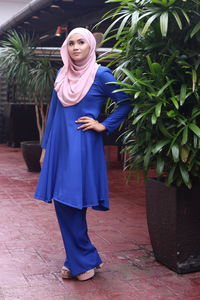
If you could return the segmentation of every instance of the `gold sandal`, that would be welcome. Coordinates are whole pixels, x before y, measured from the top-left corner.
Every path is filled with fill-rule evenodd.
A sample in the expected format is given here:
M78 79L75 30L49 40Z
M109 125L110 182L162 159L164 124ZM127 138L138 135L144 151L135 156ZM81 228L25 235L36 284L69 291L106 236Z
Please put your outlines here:
M101 269L103 267L104 263L102 263L95 268L97 269Z
M93 269L87 271L76 276L76 278L80 281L84 281L90 279L92 279L93 278L95 274L95 270L98 269L102 268L103 264L102 262L101 264L96 267Z
M75 277L80 281L83 281L93 278L95 274L95 269L90 269L92 270L89 270L83 273L81 273Z
M67 267L63 266L61 270L61 277L64 279L68 279L72 278L71 272L70 271Z

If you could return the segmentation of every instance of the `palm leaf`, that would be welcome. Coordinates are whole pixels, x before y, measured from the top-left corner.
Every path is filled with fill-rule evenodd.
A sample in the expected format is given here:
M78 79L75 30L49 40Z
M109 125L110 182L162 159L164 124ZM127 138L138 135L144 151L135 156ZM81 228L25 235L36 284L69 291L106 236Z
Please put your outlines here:
M163 37L166 37L168 29L168 12L163 12L160 17L160 25L161 33Z
M172 11L172 13L180 29L182 29L182 23L180 18L177 12L176 11Z
M145 35L152 23L159 15L159 13L152 15L148 20L145 25L143 29L142 30L141 34L144 35Z

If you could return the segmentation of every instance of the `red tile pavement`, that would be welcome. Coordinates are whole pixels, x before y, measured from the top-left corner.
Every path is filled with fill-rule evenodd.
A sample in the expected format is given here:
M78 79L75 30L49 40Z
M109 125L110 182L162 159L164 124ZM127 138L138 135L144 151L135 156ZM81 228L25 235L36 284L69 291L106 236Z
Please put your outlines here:
M0 145L0 220L1 224L0 237L0 299L47 300L157 300L200 300L200 273L195 273L183 275L178 275L155 261L150 244L146 222L144 196L144 187L142 182L138 183L132 178L129 184L125 184L126 174L122 172L121 163L116 161L116 147L111 148L111 163L108 171L111 203L111 210L107 212L96 212L89 208L88 219L91 239L98 249L105 263L103 269L99 270L94 278L86 282L79 282L75 280L62 280L59 273L63 262L64 251L54 212L53 205L44 203L32 198L39 173L28 173L19 148L10 148L4 145Z

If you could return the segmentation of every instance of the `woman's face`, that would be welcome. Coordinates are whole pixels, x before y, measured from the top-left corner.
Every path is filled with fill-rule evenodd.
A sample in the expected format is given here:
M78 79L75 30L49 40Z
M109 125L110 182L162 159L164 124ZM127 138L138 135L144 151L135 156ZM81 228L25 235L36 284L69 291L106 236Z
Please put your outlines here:
M73 34L70 38L68 42L67 49L68 47L68 52L71 58L74 62L74 63L78 63L85 59L89 53L90 49L90 47L88 43L84 38L83 36L77 33L78 34Z

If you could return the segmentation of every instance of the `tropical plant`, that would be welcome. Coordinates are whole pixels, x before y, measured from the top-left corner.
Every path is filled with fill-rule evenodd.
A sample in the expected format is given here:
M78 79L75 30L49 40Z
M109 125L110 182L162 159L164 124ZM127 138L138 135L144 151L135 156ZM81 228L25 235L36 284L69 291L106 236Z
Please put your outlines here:
M25 32L19 33L14 30L10 30L3 41L1 41L0 56L0 68L4 73L10 85L14 86L24 98L27 98L31 102L35 104L36 119L40 142L41 142L45 126L46 118L47 117L49 101L53 84L55 77L55 72L56 70L49 57L42 55L38 57L35 50L36 48L36 39Z
M124 134L125 151L128 152L127 169L136 170L138 175L142 169L146 178L151 167L155 167L157 176L162 178L170 185L179 186L183 184L191 188L195 178L200 178L200 58L199 54L200 44L200 0L108 0L107 3L119 3L116 8L104 15L103 20L111 19L111 24L105 33L105 41L112 39L116 41L114 47L120 50L112 55L112 60L110 64L115 66L115 72L119 83L124 91L130 95L133 105L129 121L130 126Z

